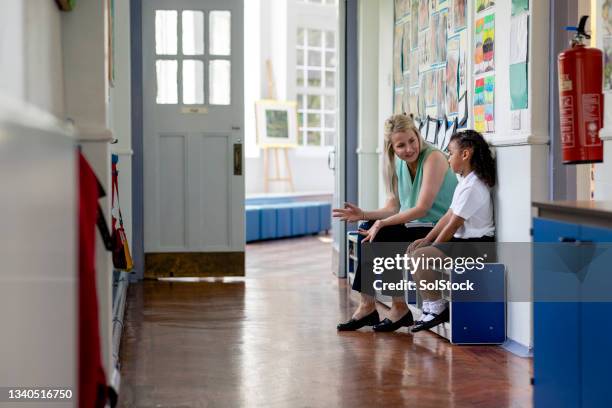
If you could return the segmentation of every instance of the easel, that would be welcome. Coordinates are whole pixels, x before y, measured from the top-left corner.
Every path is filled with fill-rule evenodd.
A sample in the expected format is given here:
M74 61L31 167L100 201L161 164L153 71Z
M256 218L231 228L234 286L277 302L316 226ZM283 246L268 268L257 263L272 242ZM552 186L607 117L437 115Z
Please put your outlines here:
M294 193L294 188L291 170L288 158L288 147L266 147L264 150L263 162L264 166L264 191L268 194L270 182L285 182L289 184L289 191ZM283 150L286 176L281 177L280 172L280 168L281 166L279 158L279 150ZM274 152L275 173L274 177L270 177L270 168L269 164L271 160L272 152Z
M263 148L264 181L264 192L269 193L270 182L285 182L289 184L289 191L294 193L294 188L291 169L289 162L288 153L289 148L282 146L278 147L271 146ZM268 98L275 99L275 87L273 78L272 65L269 59L266 61L267 77ZM283 150L285 169L285 176L281 177L281 173L280 170L281 166L279 158L279 150ZM270 166L272 151L274 154L274 177L271 177Z

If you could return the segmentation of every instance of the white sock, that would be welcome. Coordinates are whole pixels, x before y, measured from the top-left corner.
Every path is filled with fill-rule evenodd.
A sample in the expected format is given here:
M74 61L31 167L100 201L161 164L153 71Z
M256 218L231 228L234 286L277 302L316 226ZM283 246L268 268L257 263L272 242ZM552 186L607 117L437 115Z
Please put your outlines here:
M428 314L430 311L430 302L425 300L423 300L422 305L422 313L424 314Z
M443 299L439 299L430 303L430 313L433 313L437 315L441 314L448 306L447 304L448 304L447 300Z

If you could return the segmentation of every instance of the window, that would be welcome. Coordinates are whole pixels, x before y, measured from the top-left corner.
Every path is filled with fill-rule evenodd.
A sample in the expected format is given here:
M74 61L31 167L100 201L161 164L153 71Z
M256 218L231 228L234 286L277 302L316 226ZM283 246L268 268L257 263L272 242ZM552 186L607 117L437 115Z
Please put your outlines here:
M298 28L296 53L297 59L297 98L298 110L299 144L306 146L331 146L335 144L336 124L336 58L335 35L334 31L302 28Z
M180 100L185 105L201 105L207 102L211 105L231 105L231 12L222 10L208 11L208 27L205 27L206 13L200 10L184 10L180 13L176 10L156 10L155 19L155 41L157 89L156 103L161 104L178 104ZM182 47L178 50L179 27L182 31L180 35ZM206 51L205 37L210 41Z

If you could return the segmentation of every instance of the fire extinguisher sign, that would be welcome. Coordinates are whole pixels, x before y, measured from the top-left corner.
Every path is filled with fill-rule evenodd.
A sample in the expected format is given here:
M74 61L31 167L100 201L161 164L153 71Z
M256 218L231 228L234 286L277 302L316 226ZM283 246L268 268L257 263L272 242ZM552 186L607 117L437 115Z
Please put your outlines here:
M582 98L582 105L585 130L585 146L600 146L602 142L598 135L600 127L600 111L601 107L600 94L584 94Z
M574 134L574 110L573 95L561 95L561 104L560 108L561 112L560 119L560 130L562 142L564 148L574 147L575 143Z

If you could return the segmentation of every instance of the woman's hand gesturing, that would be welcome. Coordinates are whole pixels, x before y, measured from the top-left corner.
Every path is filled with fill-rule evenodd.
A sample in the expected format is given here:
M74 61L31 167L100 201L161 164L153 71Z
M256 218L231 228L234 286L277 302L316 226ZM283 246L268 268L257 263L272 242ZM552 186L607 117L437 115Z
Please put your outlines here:
M339 208L333 209L333 217L340 218L339 220L352 222L357 221L364 219L364 211L358 207L350 203L345 203L343 208Z

